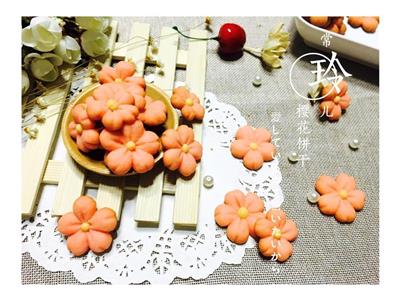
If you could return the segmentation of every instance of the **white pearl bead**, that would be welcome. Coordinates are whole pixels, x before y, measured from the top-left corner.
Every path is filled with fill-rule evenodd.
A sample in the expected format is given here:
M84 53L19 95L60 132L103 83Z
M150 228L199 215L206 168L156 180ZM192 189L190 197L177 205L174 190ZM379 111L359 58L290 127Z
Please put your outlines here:
M255 79L254 77L252 84L253 82L253 85L257 87L261 85L262 81L260 76L258 74L256 77L255 75Z
M204 175L203 182L203 186L207 188L209 188L213 187L214 183L214 180L212 176L208 175L206 175L205 177Z
M297 153L298 152L291 152L288 157L288 160L293 163L297 163L299 159L299 157Z
M313 204L318 202L319 198L319 194L315 192L311 192L307 195L307 199L310 203L314 203Z
M352 139L354 140L350 141L349 146L351 149L356 150L359 148L360 144L359 140L357 139Z

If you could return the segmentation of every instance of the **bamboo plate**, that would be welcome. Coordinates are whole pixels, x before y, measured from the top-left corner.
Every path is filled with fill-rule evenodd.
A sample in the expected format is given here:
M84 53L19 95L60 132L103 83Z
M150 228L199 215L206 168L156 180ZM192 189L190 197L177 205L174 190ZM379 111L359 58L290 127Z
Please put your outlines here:
M68 125L72 120L72 116L71 112L74 106L84 102L100 84L94 84L81 93L73 102L68 105L63 118L61 126L61 133L64 144L69 154L79 165L88 170L101 175L113 176L118 177L117 175L113 174L101 160L97 160L82 152L78 148L75 142L71 137L68 131ZM161 100L166 105L167 111L167 119L164 125L164 129L176 129L178 126L178 115L170 103L170 99L166 93L156 86L146 82L146 95L156 100ZM161 151L155 159L156 164L162 157L163 152ZM137 174L133 171L128 173L125 176Z

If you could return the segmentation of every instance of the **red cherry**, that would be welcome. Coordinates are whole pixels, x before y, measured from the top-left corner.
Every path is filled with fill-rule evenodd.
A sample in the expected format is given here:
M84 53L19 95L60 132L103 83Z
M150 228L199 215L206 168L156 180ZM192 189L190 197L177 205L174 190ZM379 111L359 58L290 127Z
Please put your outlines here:
M227 23L222 25L219 31L218 39L219 45L219 50L221 54L228 55L237 54L242 52L246 41L246 34L243 28L237 24L231 23Z

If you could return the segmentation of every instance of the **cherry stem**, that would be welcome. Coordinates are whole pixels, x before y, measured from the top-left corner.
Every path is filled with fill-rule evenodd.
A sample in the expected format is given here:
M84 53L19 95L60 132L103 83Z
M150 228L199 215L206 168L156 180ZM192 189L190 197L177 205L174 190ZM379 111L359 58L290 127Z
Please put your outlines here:
M179 30L177 26L173 26L172 29L174 29L176 31L182 36L189 39L198 40L204 40L202 41L211 40L218 40L218 36L213 37L209 38L198 38L189 36L183 33Z

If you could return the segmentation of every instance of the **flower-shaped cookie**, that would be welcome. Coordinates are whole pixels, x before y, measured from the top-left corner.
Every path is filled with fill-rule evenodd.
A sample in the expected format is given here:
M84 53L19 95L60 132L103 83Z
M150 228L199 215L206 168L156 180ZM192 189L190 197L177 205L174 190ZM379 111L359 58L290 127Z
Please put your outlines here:
M344 35L347 29L346 26L343 21L345 17L338 17L318 16L311 16L305 18L312 24L318 27L324 28L327 30L340 34Z
M322 89L321 94L324 98L322 100L319 107L321 112L321 116L325 116L331 121L338 121L342 115L342 111L348 108L350 104L351 99L348 93L348 85L345 81L341 81L338 85L340 92L337 92L335 87L331 84L329 84Z
M240 159L243 159L243 163L245 167L251 170L257 170L261 168L264 162L270 161L274 159L276 152L276 148L271 142L271 135L267 129L261 128L254 128L250 126L245 126L240 128L239 128L236 134L236 140L233 141L230 148L233 156Z
M356 189L356 182L354 178L344 173L338 175L335 179L329 176L324 175L319 177L315 185L316 190L321 194L318 200L318 205L321 212L327 215L334 215L337 221L345 223L350 223L354 221L356 217L356 211L363 209L365 202L365 192Z
M194 94L190 92L184 87L178 87L173 90L173 94L171 98L171 102L173 106L181 111L182 115L185 119L189 121L198 120L202 120L204 116L205 111L204 107L200 103L199 98Z
M78 147L81 151L86 152L97 149L99 144L99 134L95 127L95 123L91 120L89 118L86 111L86 104L82 103L75 106L72 110L72 116L73 120L69 123L69 127L68 127L71 137L75 139Z
M103 148L109 151L105 156L104 162L111 171L115 174L121 176L126 174L133 168L136 173L143 173L147 172L153 168L155 162L154 155L160 151L160 144L158 136L153 132L149 131L145 131L144 127L141 121L137 121L131 125L124 125L121 130L112 132L105 129L100 133L100 142Z
M136 67L134 63L126 61L120 61L113 67L105 65L103 66L101 71L99 73L99 79L100 83L109 83L114 82L118 83L123 82L125 81L135 73L136 69Z
M73 212L70 212L64 215L59 219L58 226L58 231L66 236L67 236L67 248L76 256L80 256L91 250L96 253L101 253L105 251L111 246L112 240L112 236L110 233L117 227L117 220L115 212L109 208L102 208L97 211L96 203L90 196L81 196L73 203Z
M107 66L103 66L102 70L99 73L99 80L102 84L107 83L114 83L119 84L125 88L134 98L134 104L140 109L144 108L145 103L144 99L145 93L145 80L141 77L137 77L133 76L136 70L136 67L134 63L126 61L120 61L113 67Z
M263 218L264 203L255 193L249 193L245 195L240 190L235 190L228 192L225 196L224 203L216 207L214 215L216 223L221 227L227 227L227 236L230 241L237 244L243 244L247 242L249 235L255 237L255 232L254 230L257 219Z
M298 230L296 225L292 220L286 219L286 215L284 211L280 209L272 208L266 213L265 217L257 220L255 224L255 233L260 238L259 243L259 249L262 254L267 257L275 257L278 261L283 262L287 260L293 253L293 248L290 242L294 241L298 235Z
M379 24L379 17L377 16L371 16L367 17L359 16L351 16L348 18L348 22L351 26L356 28L361 26L364 31L368 33L374 33L376 30Z
M344 22L343 23L344 17L332 17L331 20L330 24L326 27L326 29L332 32L333 32L344 35L347 29L347 28Z
M96 121L101 120L105 128L112 131L118 130L125 124L132 124L136 119L139 112L136 106L132 105L132 96L122 88L118 88L114 84L111 83L102 85L93 92L93 96L87 97L87 112L90 119Z
M145 124L151 126L155 126L163 124L166 121L167 117L167 110L165 104L160 100L154 100L150 97L149 96L145 96L146 105L145 105L143 109L140 110L138 118L140 120Z
M192 175L196 171L197 161L201 160L202 152L202 147L200 143L194 140L194 134L193 129L185 125L180 125L177 130L169 129L164 132L161 137L161 141L164 148L163 163L169 169L173 171L177 170L185 177Z

